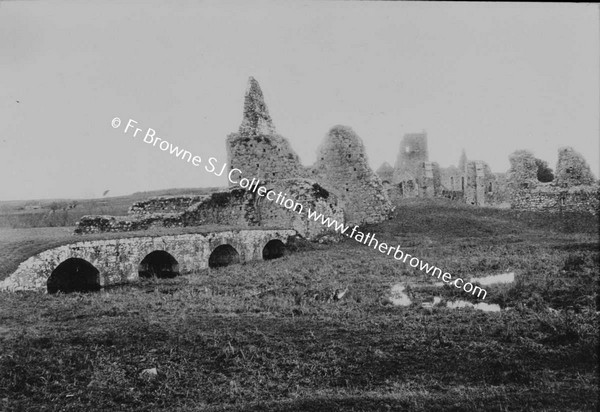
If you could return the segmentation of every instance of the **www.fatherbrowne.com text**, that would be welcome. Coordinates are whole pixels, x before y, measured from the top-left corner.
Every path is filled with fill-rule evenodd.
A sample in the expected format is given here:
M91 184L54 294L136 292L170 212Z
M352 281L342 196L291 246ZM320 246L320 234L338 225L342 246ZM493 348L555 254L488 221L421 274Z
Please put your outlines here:
M250 179L243 177L243 172L236 168L231 168L227 175L229 182L276 203L301 215L306 215L310 219L349 237L358 242L369 246L388 256L393 255L394 259L401 261L432 276L436 276L444 282L484 299L487 294L486 290L469 282L464 282L463 278L453 276L437 267L429 264L416 257L401 250L399 245L393 247L376 239L375 235L370 233L366 234L358 230L358 226L351 227L308 208L304 209L304 205L288 197L287 193L276 192L260 185L260 180L255 178ZM145 142L197 167L203 166L202 157L193 154L189 151L179 147L164 139L156 136L156 131L149 127L145 131L137 126L138 122L130 118L122 133L129 135L134 138L139 137ZM204 166L205 171L219 176L223 175L227 167L227 163L220 164L216 158L210 156ZM115 117L112 121L112 127L116 129L121 126L121 118Z

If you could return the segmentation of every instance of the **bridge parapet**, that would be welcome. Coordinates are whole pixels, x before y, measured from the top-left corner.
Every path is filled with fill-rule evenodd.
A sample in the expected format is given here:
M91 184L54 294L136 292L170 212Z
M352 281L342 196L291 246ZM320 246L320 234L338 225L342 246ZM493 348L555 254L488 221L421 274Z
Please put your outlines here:
M265 248L270 241L277 241L284 245L298 233L294 229L242 229L205 233L200 233L154 236L129 237L101 240L83 240L44 251L31 257L20 264L16 271L0 283L0 289L13 290L46 290L48 281L59 265L69 260L86 261L97 270L97 286L101 287L138 281L141 272L154 263L147 259L153 252L167 252L161 255L171 256L171 267L159 269L172 272L174 267L179 274L187 274L213 266L223 266L230 263L245 262L272 257L273 252ZM167 259L161 265L168 264Z

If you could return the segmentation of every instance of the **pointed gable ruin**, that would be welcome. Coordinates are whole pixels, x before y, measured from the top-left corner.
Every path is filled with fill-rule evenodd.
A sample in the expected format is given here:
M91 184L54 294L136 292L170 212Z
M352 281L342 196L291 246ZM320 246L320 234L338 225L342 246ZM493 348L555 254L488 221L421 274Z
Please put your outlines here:
M229 135L226 142L228 159L228 163L231 169L237 168L246 176L256 177L261 180L271 181L283 179L306 177L306 170L301 164L298 156L284 137L276 133L275 127L268 111L260 85L254 78L250 76L244 100L244 106L243 119L238 132Z

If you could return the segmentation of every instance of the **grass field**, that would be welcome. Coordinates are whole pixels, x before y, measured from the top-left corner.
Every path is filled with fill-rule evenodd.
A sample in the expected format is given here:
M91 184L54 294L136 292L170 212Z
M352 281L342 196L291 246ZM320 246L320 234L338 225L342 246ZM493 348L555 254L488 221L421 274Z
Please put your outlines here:
M301 244L281 259L210 270L170 280L149 280L136 285L108 289L95 294L48 295L33 293L0 293L0 410L43 410L298 411L378 411L401 410L504 411L508 410L587 411L598 409L598 294L600 259L597 218L582 216L555 216L471 207L452 203L415 201L399 206L392 220L364 229L390 244L399 243L405 251L463 278L515 271L515 283L487 287L487 303L498 303L503 310L491 314L472 309L424 308L420 305L438 295L445 300L474 299L457 288L437 287L425 274L350 239L334 245ZM412 306L396 307L384 303L392 286L398 283L408 285ZM349 288L342 300L329 299L334 290ZM152 367L157 369L157 376L140 373Z

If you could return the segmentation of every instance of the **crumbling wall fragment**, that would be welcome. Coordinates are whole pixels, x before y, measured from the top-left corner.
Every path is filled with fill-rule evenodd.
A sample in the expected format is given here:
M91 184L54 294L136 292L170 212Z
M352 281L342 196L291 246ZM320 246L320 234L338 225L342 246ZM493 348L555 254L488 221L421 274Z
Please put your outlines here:
M487 163L482 161L468 161L466 165L464 197L466 203L474 205L483 206L488 205L492 202L493 184L495 177L492 173Z
M384 189L380 179L369 166L362 140L350 127L339 125L331 128L318 150L317 159L314 168L318 180L327 190L335 192L344 204L346 220L350 223L376 223L388 218L393 207Z
M448 166L450 167L440 169L442 190L451 191L460 191L464 190L462 180L464 176L464 171L455 166Z
M259 215L260 225L264 227L278 227L293 228L302 236L308 239L315 239L327 233L335 231L335 226L330 227L323 224L323 219L335 220L342 225L345 221L343 205L336 193L326 189L320 184L310 179L286 179L265 184L266 190L271 190L275 193L283 193L286 199L291 199L295 205L289 209L264 197L256 197L255 201L257 214ZM324 218L316 220L308 216L309 212Z
M427 135L424 133L413 133L405 134L401 141L400 146L395 165L394 177L394 181L398 183L407 180L405 176L409 174L416 179L421 172L423 166L423 162L429 162L427 139Z
M559 150L555 182L559 187L568 187L582 185L590 185L595 184L596 180L592 173L590 168L583 156L570 147L564 147Z
M178 213L210 196L208 195L196 195L184 196L181 195L177 196L159 196L136 202L129 208L128 215L147 215L153 213Z
M508 175L508 191L511 208L519 210L542 211L562 213L563 212L590 213L599 214L599 202L600 188L583 157L571 148L561 148L559 152L556 177L554 181L546 183L542 183L537 180L537 167L535 159L531 153L526 151L517 151L510 156L511 166Z
M244 177L271 181L281 179L306 177L307 173L298 156L294 151L288 141L282 136L277 134L265 102L262 91L258 83L254 78L250 77L245 95L243 119L238 132L230 134L226 141L228 161L231 169L240 169ZM239 179L239 172L235 171L234 180ZM229 186L234 186L234 183L229 182Z
M537 165L534 157L532 153L526 150L519 150L514 152L509 156L510 168L507 175L508 187L509 191L514 192L525 189L531 189L537 187L539 182L537 178Z

